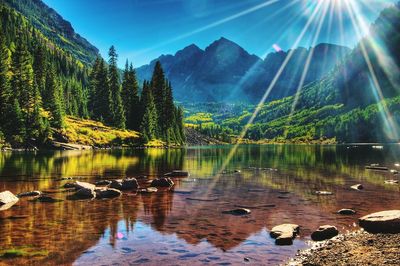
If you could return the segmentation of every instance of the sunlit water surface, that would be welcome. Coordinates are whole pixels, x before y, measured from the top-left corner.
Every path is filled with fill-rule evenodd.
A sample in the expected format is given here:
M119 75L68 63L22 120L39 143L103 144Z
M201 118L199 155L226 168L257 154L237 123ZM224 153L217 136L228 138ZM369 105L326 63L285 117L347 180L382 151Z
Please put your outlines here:
M9 265L58 264L93 265L204 265L227 265L234 264L275 265L285 262L299 250L309 246L311 232L321 225L328 224L337 226L341 232L357 229L357 218L368 213L388 209L399 208L400 196L398 185L386 185L383 180L397 178L391 173L366 170L365 165L376 163L394 168L400 157L400 145L390 145L377 150L370 146L316 146L270 145L266 146L241 146L227 165L226 172L220 175L216 175L224 164L232 147L228 146L164 150L159 149L114 151L89 151L25 153L0 152L0 191L9 190L15 193L36 190L56 192L48 195L64 200L56 203L33 203L29 198L21 200L9 210L0 212L0 250L16 249L25 251L24 255L10 258L0 258L0 264ZM153 194L126 193L119 199L74 201L66 199L70 192L62 192L61 187L66 181L60 181L60 177L75 177L82 181L93 182L102 179L110 179L145 175L150 179L175 169L184 169L192 174L187 178L175 178L174 190L163 190ZM295 223L301 225L301 233L292 246L276 246L268 231L274 226L283 223ZM246 206L252 210L252 214L239 217L221 213L237 206ZM342 208L354 208L358 213L353 216L342 216L335 213ZM332 196L315 196L315 190L325 190L333 192ZM351 190L350 186L361 182L366 189L360 191ZM142 186L148 186L146 178L138 180Z

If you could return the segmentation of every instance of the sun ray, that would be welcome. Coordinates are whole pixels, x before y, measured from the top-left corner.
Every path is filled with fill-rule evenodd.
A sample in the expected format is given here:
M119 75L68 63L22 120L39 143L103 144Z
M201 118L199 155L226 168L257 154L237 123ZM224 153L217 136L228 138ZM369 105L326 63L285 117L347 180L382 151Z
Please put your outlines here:
M263 63L260 61L253 64L253 65L240 80L235 87L231 90L230 95L230 96L235 95L235 94L252 76L253 72ZM285 33L290 30L289 26L295 24L301 20L301 16L293 16L293 18L286 22L281 28L285 29L285 30L281 35L275 42L276 44L280 43L283 38L285 37ZM270 52L270 48L268 48L268 50L263 53L261 57L263 60ZM299 13L303 12L305 9L304 5ZM294 3L296 2L295 0Z
M399 138L399 134L394 123L392 119L392 115L389 110L385 102L383 93L373 65L369 56L363 39L363 35L360 31L360 27L357 23L356 14L351 3L349 1L345 1L347 11L349 15L354 29L360 41L359 45L363 56L369 70L371 79L372 79L373 89L375 89L378 96L377 101L378 105L381 105L384 112L384 117L383 115L384 120L389 126L390 134L393 134L391 137L398 139Z
M299 84L296 90L295 98L294 99L288 119L287 124L288 127L292 121L292 118L294 114L295 110L296 107L300 97L302 89L305 84L305 82L311 63L315 50L315 46L318 41L323 25L325 21L326 15L329 9L330 8L334 8L330 4L326 5L322 13L321 14L319 23L311 45L310 51L307 57ZM288 133L287 129L285 129L285 134L284 132L285 137L286 137Z
M258 104L255 110L240 134L238 138L238 142L233 146L223 164L220 169L216 174L213 179L206 193L207 194L215 185L223 171L225 171L227 166L235 154L240 144L240 140L243 139L254 120L263 106L270 93L276 84L293 55L295 49L299 44L308 30L318 13L322 5L320 1L309 18L306 24L294 43L291 49L274 78L266 90L262 98Z
M396 62L395 63L390 53L384 45L379 43L378 40L374 40L370 38L366 38L367 43L374 53L375 56L378 60L378 62L382 69L385 73L389 80L392 84L394 88L400 88L400 84L398 78L400 75L400 69ZM356 20L363 30L363 34L366 35L369 33L369 28L367 23L362 16L355 16ZM355 3L350 3L352 9L354 14L360 14L360 9ZM386 23L388 28L393 26ZM362 4L367 6L365 3Z
M232 15L204 26L176 37L170 39L148 48L140 50L133 54L133 56L137 56L154 50L155 49L162 47L175 42L189 37L194 35L216 27L231 21L252 13L264 8L268 7L274 4L279 2L279 0L269 0L262 3Z

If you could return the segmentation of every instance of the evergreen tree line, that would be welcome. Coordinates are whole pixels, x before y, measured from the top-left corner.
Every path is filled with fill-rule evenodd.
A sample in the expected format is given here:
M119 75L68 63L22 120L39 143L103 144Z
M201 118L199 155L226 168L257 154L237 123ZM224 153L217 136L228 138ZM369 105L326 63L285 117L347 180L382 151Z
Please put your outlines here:
M133 64L127 61L121 79L119 73L117 66L118 55L113 45L109 51L109 58L108 62L101 58L97 58L95 62L89 78L90 82L89 102L88 105L89 113L92 118L121 129L127 129L140 131L143 137L143 141L146 142L156 139L162 140L168 143L181 144L185 142L185 138L183 126L183 113L182 109L174 104L171 84L166 78L160 62L156 63L151 81L144 81L141 93Z
M183 128L183 113L181 109L174 105L171 85L166 79L160 63L156 66L153 78L149 81L144 82L141 94L133 65L127 62L121 79L117 64L118 56L114 47L110 47L108 63L99 57L92 66L85 66L68 52L60 48L29 23L26 18L10 8L0 5L0 143L5 141L15 146L30 144L35 145L45 142L54 136L54 132L65 127L65 115L98 120L121 129L130 129L143 132L143 141L159 139L169 143L179 144L184 143L185 139Z
M6 7L0 6L0 132L1 138L14 145L43 143L51 137L53 129L62 128L64 124L64 116L68 114L83 117L88 117L84 86L87 82L87 71L80 62L74 59L67 53L53 45L50 41L28 23L25 18L16 12Z

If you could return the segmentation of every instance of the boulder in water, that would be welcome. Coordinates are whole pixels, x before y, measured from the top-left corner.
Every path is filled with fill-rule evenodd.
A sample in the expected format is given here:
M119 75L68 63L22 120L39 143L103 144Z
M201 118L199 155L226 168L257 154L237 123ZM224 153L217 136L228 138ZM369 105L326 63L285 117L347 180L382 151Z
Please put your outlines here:
M20 193L16 196L20 198L23 197L32 197L39 196L43 193L39 191L31 191L29 192Z
M325 240L330 239L338 235L338 230L335 226L327 225L322 225L324 226L320 226L317 231L313 232L311 236L312 240L317 241L321 241Z
M237 216L250 214L252 212L248 209L244 208L240 208L231 210L221 212L225 214L237 215Z
M96 196L96 198L101 199L105 199L114 198L118 197L122 195L122 192L116 189L112 188L107 188L105 189L99 189L95 190Z
M359 219L359 225L367 231L373 233L400 233L400 210L390 210L384 211L374 213L364 216Z
M300 227L298 225L294 224L282 224L272 228L270 232L271 237L275 238L276 239L275 243L278 245L291 245L293 244L293 240L299 232Z
M338 214L345 215L352 215L356 214L356 211L355 211L351 209L342 209L338 211Z
M152 180L151 185L151 187L171 187L175 184L174 183L170 178L160 178Z
M15 196L12 192L8 191L5 191L0 193L0 210L4 210L8 209L18 202L19 201L18 197Z
M92 199L96 197L96 194L93 189L83 188L79 190L73 195L77 198L80 199Z

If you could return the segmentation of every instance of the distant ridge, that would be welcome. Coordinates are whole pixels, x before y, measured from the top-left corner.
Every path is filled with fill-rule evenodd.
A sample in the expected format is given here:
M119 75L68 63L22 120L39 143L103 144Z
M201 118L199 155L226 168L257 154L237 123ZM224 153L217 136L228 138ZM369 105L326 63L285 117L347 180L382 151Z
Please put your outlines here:
M137 69L137 73L140 80L149 79L155 64L159 60L162 64L167 76L173 84L175 96L179 101L190 102L255 102L262 97L267 86L272 80L288 53L283 51L271 53L264 59L251 54L234 42L225 38L221 37L203 50L194 44L188 46L179 51L174 55L164 55ZM349 48L332 44L321 43L315 47L310 67L309 73L306 78L306 84L320 79L325 75L350 52ZM293 94L298 86L306 59L311 50L300 47L294 50L293 56L283 74L271 94L270 99L277 99Z
M49 7L41 0L1 0L0 4L5 4L19 12L27 18L34 27L38 29L48 38L65 50L69 52L76 58L84 63L92 63L99 53L98 49L84 38L75 32L70 22L64 20L62 16L53 9Z

